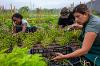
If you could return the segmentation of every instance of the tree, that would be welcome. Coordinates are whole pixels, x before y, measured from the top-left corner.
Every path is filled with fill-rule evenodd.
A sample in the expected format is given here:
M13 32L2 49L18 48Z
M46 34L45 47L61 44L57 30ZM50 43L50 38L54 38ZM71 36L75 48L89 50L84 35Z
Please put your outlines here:
M25 7L21 7L19 10L20 13L29 12L29 10L30 10L28 6L23 6Z
M24 15L22 16L26 18L29 17L29 12L30 10L28 6L23 6L25 7L22 7L18 10L20 14Z

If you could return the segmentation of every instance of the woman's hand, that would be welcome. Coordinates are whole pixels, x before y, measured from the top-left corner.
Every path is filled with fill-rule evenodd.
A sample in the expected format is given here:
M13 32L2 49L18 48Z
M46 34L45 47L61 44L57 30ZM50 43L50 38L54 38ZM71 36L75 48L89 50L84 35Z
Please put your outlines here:
M68 30L71 29L79 29L83 28L83 25L79 25L78 23L75 23L73 24L69 26L68 25Z
M20 32L25 32L26 30L27 24L23 24L25 25L22 25L22 31Z
M60 53L56 53L56 57L55 57L51 60L56 60L54 61L59 60L63 60L65 56L64 55Z
M74 27L80 27L81 26L82 28L82 25L77 24L79 23L75 23L71 26Z

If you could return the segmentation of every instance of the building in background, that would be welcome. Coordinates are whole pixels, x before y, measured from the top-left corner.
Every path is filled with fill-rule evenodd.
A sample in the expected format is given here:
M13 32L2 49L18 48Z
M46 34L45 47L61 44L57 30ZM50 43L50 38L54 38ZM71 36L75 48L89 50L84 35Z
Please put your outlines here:
M87 6L93 10L94 10L99 13L100 13L100 0L91 0L91 1L87 3Z

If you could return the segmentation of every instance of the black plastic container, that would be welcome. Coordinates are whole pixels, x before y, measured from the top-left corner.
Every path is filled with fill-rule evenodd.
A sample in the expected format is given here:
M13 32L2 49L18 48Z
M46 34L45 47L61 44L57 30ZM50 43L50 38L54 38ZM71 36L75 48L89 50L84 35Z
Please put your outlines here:
M57 62L56 60L56 62L52 60L49 59L53 58L51 57L55 55L55 53L59 53L66 54L73 52L73 48L72 48L68 46L59 46L55 47L57 46L52 47L54 46L47 48L34 48L30 50L30 54L32 54L39 53L43 55L44 58L45 56L47 63L48 61L48 66L82 66L80 62L80 58L79 57L71 59L68 60L70 61L65 63L61 62Z

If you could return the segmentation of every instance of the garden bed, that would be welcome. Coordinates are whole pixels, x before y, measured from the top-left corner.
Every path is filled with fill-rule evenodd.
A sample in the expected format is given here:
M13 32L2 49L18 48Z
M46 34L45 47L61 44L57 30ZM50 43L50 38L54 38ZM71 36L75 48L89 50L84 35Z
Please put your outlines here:
M74 65L79 66L80 62L80 58L79 57L72 59L65 59L61 61L55 61L51 60L54 56L55 58L55 53L59 53L66 54L71 53L73 50L73 48L69 46L61 46L57 44L53 45L53 44L48 46L48 47L45 48L41 45L38 44L36 45L30 50L30 54L34 54L37 53L42 54L42 56L46 58L44 59L48 62L48 66L76 66Z

